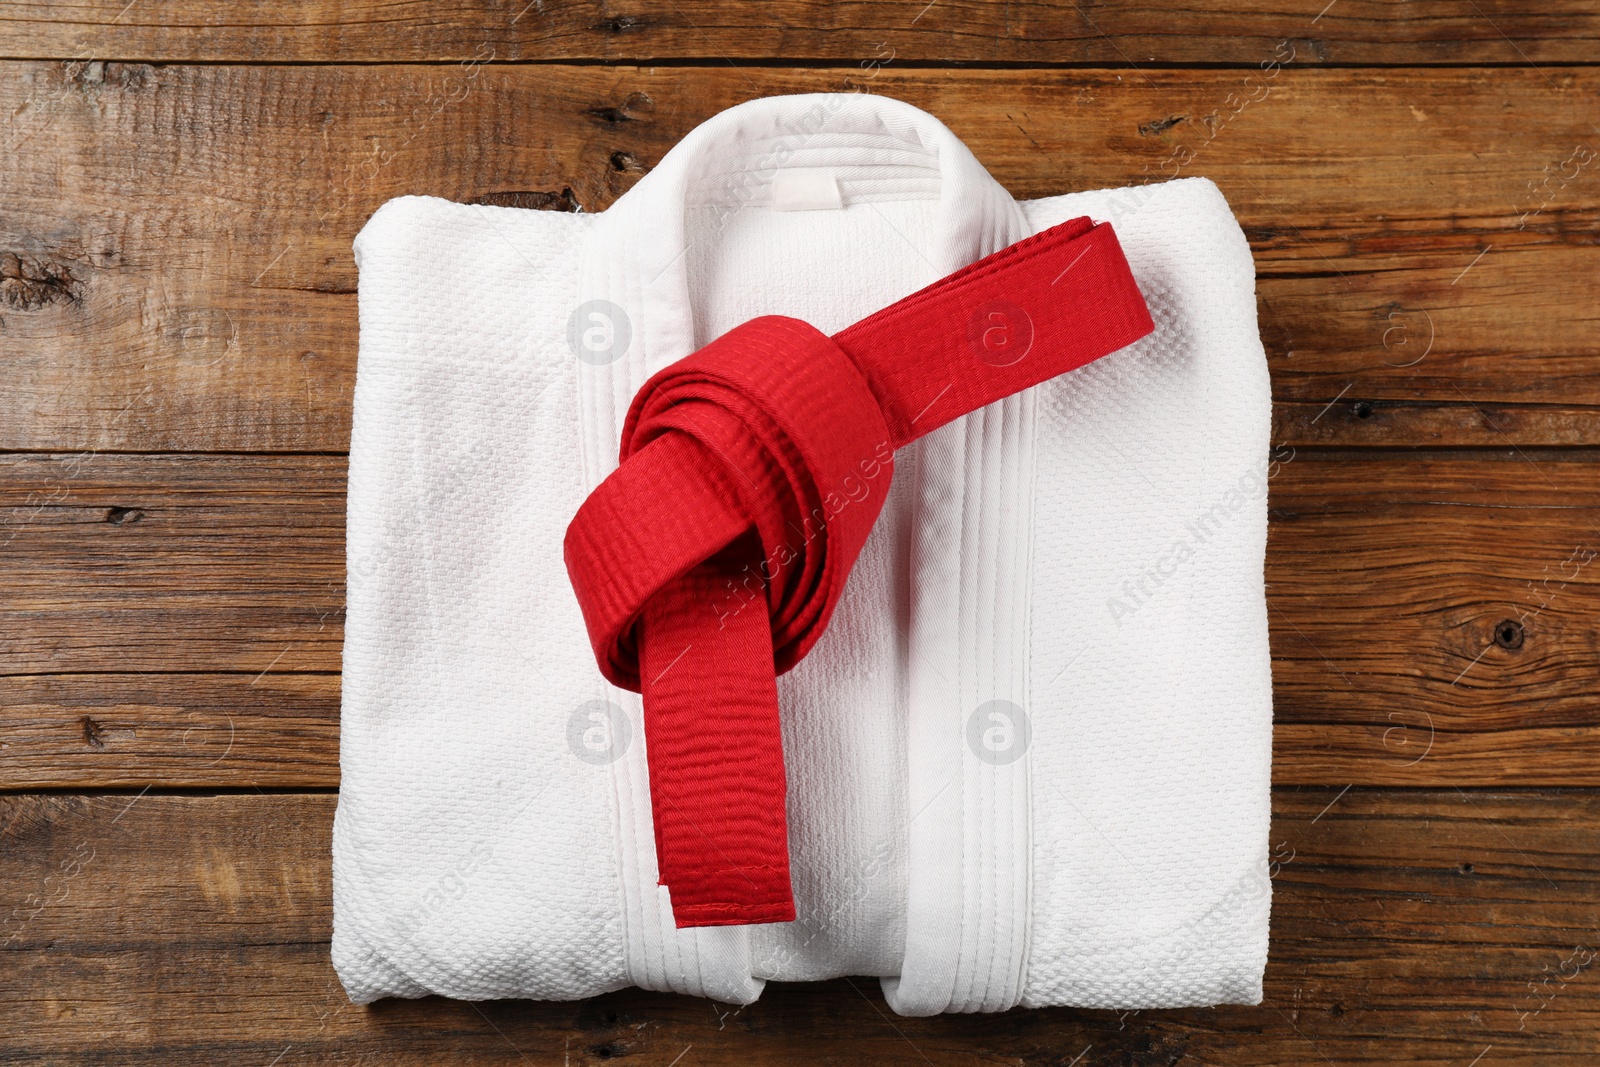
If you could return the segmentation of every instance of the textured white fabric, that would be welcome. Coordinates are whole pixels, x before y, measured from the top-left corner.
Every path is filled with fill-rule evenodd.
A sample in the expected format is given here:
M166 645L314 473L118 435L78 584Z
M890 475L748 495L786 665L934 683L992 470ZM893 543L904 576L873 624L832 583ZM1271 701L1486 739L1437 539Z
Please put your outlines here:
M1248 248L1220 193L1204 179L1015 203L937 120L901 102L861 94L827 94L751 101L708 120L604 214L572 215L403 198L382 207L359 236L361 339L351 448L341 794L334 832L335 964L353 1001L399 996L578 998L632 984L750 1003L767 981L878 975L895 1010L912 1015L1051 1004L1147 1007L1258 1001L1266 950L1270 684L1262 571L1270 404ZM677 931L656 872L639 701L599 678L561 561L561 536L584 494L614 465L621 414L646 376L757 313L795 314L830 332L1025 234L1082 214L1113 222L1157 324L1156 334L1095 364L970 416L899 452L889 499L827 634L781 683L796 923Z

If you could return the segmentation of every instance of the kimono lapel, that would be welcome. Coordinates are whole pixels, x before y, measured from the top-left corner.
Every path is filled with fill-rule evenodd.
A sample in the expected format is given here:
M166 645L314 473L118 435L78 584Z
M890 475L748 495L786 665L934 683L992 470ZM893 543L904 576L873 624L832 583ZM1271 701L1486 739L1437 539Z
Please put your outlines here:
M905 829L895 828L896 872L904 871L905 947L898 976L883 980L891 1004L903 1014L1004 1009L1020 999L1026 969L1030 872L1029 760L997 761L967 743L974 715L986 730L982 709L1026 707L1035 413L1032 393L1019 394L958 420L903 450L897 462L910 476L909 625L898 635L908 676L907 752L883 752L884 760L904 760ZM863 286L870 286L873 259L923 255L930 281L1029 235L1021 208L944 125L909 104L863 94L818 94L754 100L717 115L692 131L638 184L593 222L581 252L578 305L568 331L596 330L595 358L577 360L583 471L591 489L615 466L622 420L634 394L649 376L711 340L695 319L691 257L714 254L725 223L737 212L782 207L783 174L823 175L843 208L908 199L937 200L931 247L924 254L904 243L881 242L860 250ZM641 743L610 767L617 799L626 952L631 981L646 988L671 989L745 1003L760 992L754 960L773 958L779 927L675 928L666 891L658 887L645 752ZM596 695L621 705L638 725L638 695L606 687ZM881 292L869 306L889 303L906 292ZM829 728L848 733L854 725L843 713ZM827 913L826 899L809 901L813 912ZM806 802L790 789L790 811ZM847 892L825 884L814 896ZM802 923L808 910L797 887Z

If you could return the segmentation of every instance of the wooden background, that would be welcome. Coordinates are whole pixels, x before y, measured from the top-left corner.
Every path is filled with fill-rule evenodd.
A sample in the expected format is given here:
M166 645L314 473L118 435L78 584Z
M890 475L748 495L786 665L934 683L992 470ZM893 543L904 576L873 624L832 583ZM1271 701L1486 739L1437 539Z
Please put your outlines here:
M1113 0L1092 3L540 2L89 0L52 4L0 5L0 766L0 1061L9 1064L656 1064L1389 1065L1591 1067L1600 1060L1600 711L1596 705L1600 556L1600 2L1242 0L1169 10ZM1262 1007L1162 1012L1043 1011L901 1020L887 1011L872 980L775 987L748 1009L630 990L578 1004L408 1002L350 1007L329 968L329 832L336 788L345 454L356 347L354 232L383 200L406 192L550 208L603 209L697 122L752 95L850 89L895 95L936 113L1019 198L1198 174L1218 181L1251 239L1284 464L1272 484L1268 575L1276 692L1273 940Z

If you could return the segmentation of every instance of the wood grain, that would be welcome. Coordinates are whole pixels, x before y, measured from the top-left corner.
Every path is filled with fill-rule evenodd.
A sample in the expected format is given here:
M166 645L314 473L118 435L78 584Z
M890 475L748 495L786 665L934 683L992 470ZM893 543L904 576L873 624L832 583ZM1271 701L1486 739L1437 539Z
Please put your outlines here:
M1424 8L1366 0L1297 5L1255 0L1200 7L1162 8L1125 2L997 4L966 0L836 4L810 0L748 6L726 0L683 0L669 4L476 0L452 5L415 1L279 4L258 0L229 4L209 0L132 4L117 0L78 0L73 4L11 3L0 17L0 56L163 61L446 61L491 56L498 61L698 59L768 59L841 62L1092 63L1121 66L1147 62L1252 63L1282 39L1297 40L1318 62L1378 64L1592 62L1600 35L1600 15L1581 0L1558 0L1533 8L1503 0L1437 2Z
M338 671L344 594L344 458L315 456L130 456L107 453L74 453L58 456L0 455L0 494L6 574L3 671L39 672L217 670Z
M1600 1061L1600 794L1599 787L1600 451L1600 8L1589 0L1237 3L1184 8L1074 2L561 2L22 0L0 6L0 742L0 1060L7 1064L593 1064L1020 1064L1028 1067L1360 1065L1587 1067ZM356 343L354 234L378 204L403 192L562 211L605 209L698 122L750 96L825 90L885 92L934 112L1018 198L1203 174L1220 184L1251 240L1282 465L1271 485L1268 584L1275 694L1272 945L1263 1006L1175 1012L1016 1011L997 1016L893 1017L872 979L774 987L750 1009L629 990L579 1003L347 1002L329 965L331 794L338 781L339 662L345 589L344 485Z
M0 113L12 116L0 168L8 203L0 219L0 448L156 451L337 451L346 447L357 332L350 238L379 203L401 193L604 208L697 122L752 95L853 88L896 95L940 115L1019 198L1199 174L1218 181L1245 226L1258 260L1261 323L1275 382L1277 438L1285 443L1366 446L1542 447L1600 444L1599 306L1600 160L1600 133L1591 122L1600 73L1590 69L1309 70L1298 48L1270 77L1260 70L902 70L535 66L176 66L29 62L0 63Z
M342 457L88 454L0 456L0 554L8 578L0 607L0 789L163 785L328 786L337 784L338 678L344 596ZM1287 452L1270 486L1267 578L1274 659L1277 782L1344 785L1600 784L1600 714L1594 702L1594 666L1600 651L1600 472L1594 453L1414 454ZM1083 622L1114 638L1111 615Z
M108 787L121 785L315 787L338 785L340 676L333 673L272 671L253 676L242 673L132 673L51 674L0 677L0 789Z
M625 1057L652 1064L906 1063L1067 1065L1204 1063L1232 1067L1292 1064L1465 1066L1491 1046L1494 1065L1579 1067L1600 1057L1600 979L1593 964L1600 902L1600 798L1590 791L1549 794L1314 790L1277 793L1271 842L1276 868L1266 999L1263 1006L1127 1013L1065 1009L911 1019L890 1016L872 979L770 987L759 1003L741 1010L691 998L629 990L572 1004L384 1001L367 1010L348 1004L329 965L331 796L16 796L0 798L1 1001L7 1005L0 1055L9 1064L169 1064L174 1062L456 1064L584 1064Z

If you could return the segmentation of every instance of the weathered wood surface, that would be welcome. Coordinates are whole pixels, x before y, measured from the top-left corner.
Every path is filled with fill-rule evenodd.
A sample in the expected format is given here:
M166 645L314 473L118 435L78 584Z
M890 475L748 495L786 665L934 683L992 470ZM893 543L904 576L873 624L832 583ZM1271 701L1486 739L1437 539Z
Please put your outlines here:
M14 796L0 798L0 1058L9 1064L335 1063L584 1064L619 1058L659 1065L781 1063L1108 1065L1199 1064L1264 1067L1290 1064L1467 1066L1588 1067L1600 1056L1600 968L1595 967L1600 895L1600 799L1594 792L1526 793L1336 791L1278 792L1271 842L1275 864L1272 940L1263 1006L1124 1013L1067 1009L911 1020L890 1015L872 979L773 987L742 1011L692 998L626 991L575 1004L386 1001L367 1009L348 1004L329 965L331 795L137 796Z
M6 578L0 613L0 789L213 785L331 786L337 784L338 677L345 582L343 457L236 455L0 455L0 559ZM1269 487L1270 531L1267 567L1277 720L1275 774L1280 783L1600 785L1600 708L1595 699L1595 666L1600 638L1600 458L1592 453L1431 454L1326 453L1287 453Z
M1600 1063L1600 795L1599 784L1600 484L1600 8L1592 0L1240 3L1173 9L1123 3L627 3L119 0L0 4L0 1063L489 1064L1013 1063L1039 1067L1286 1064L1577 1067ZM330 793L260 794L336 786L345 461L357 336L351 238L378 204L399 194L603 210L699 121L752 95L840 89L886 93L933 111L1020 198L1202 174L1219 182L1256 254L1261 326L1274 381L1274 441L1299 449L1272 482L1268 568L1276 707L1273 937L1264 1006L1180 1012L1046 1011L904 1020L888 1013L872 979L773 989L751 1009L628 990L579 1004L393 1002L353 1009L328 966ZM233 789L225 796L161 795L173 787Z
M383 200L406 193L528 202L521 192L563 193L588 211L608 205L695 123L749 96L853 87L899 96L940 115L1019 198L1200 174L1217 180L1240 217L1257 255L1262 329L1273 371L1278 441L1329 445L1521 447L1600 444L1600 248L1600 132L1593 123L1600 73L1590 68L1385 70L1305 69L1304 49L1290 45L1275 70L905 70L548 66L156 66L112 63L12 62L0 65L3 211L0 215L0 449L338 451L346 446L356 347L354 232Z
M1591 2L1560 0L1533 6L1508 0L1452 0L1419 6L1367 0L1289 4L1260 0L1173 9L1126 2L997 4L963 0L837 4L796 0L775 4L743 4L730 0L685 0L666 4L524 0L473 0L458 4L324 0L289 5L267 2L79 0L70 6L33 1L0 7L0 56L21 57L234 61L572 60L761 59L778 56L787 61L1020 63L1039 64L1085 62L1114 66L1148 62L1256 63L1261 52L1288 38L1305 47L1315 62L1379 64L1589 62L1600 44L1600 15Z

